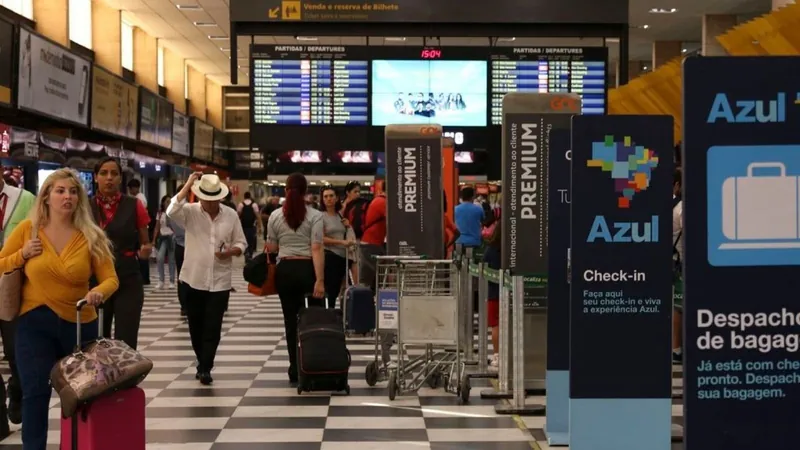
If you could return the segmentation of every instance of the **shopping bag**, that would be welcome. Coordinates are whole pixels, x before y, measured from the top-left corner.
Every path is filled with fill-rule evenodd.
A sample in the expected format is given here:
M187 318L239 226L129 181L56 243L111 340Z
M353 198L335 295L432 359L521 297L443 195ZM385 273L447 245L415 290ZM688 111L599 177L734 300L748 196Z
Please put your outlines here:
M722 187L722 229L726 238L733 241L754 240L796 240L800 237L798 233L798 176L786 176L786 166L778 162L759 162L748 165L746 177L730 177L725 180ZM779 175L754 175L754 169L779 169Z
M11 321L18 316L21 307L22 297L22 286L24 282L24 265L0 276L0 320L7 321ZM30 239L36 239L38 232L38 225L32 224Z
M245 264L243 271L244 280L248 282L248 292L256 296L267 296L277 294L275 283L275 274L276 266L265 249L263 253L258 255Z

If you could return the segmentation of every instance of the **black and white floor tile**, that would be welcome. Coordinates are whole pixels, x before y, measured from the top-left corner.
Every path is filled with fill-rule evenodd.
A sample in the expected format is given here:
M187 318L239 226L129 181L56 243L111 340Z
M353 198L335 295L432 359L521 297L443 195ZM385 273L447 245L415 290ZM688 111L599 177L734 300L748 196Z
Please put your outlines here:
M461 406L455 395L423 387L418 393L389 401L385 382L369 388L364 379L365 366L373 357L373 343L365 339L351 339L349 345L353 358L350 380L351 395L297 393L287 382L288 359L280 305L277 298L258 298L246 293L246 286L238 270L234 276L237 292L233 293L223 327L224 335L218 352L213 386L202 386L194 378L194 357L189 340L187 323L181 319L175 290L157 290L147 287L140 337L140 350L154 361L155 368L142 385L148 398L147 415L147 450L154 450L397 450L488 450L493 449L514 450L547 449L543 417L515 418L494 414L495 401L480 399L481 380L474 381L470 404ZM57 449L59 440L59 418L58 399L53 395L48 448ZM21 434L17 431L0 443L0 450L21 448ZM682 418L680 400L675 400L674 422L680 425ZM531 402L544 404L544 398L531 398ZM7 374L7 366L2 364L0 373Z

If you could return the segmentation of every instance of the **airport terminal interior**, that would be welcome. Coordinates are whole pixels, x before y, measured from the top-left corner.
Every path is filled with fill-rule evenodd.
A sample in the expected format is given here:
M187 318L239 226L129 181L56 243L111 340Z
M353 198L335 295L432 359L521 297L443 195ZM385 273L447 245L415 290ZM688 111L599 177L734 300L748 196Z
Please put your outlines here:
M5 404L0 409L0 450L550 450L796 450L800 364L792 363L798 350L800 318L781 289L796 291L800 258L796 81L800 63L800 7L792 0L495 0L490 4L472 0L0 0L0 323ZM115 319L94 345L94 322L76 329L71 293ZM94 307L80 305L77 318L94 321ZM693 198L684 208L684 185Z

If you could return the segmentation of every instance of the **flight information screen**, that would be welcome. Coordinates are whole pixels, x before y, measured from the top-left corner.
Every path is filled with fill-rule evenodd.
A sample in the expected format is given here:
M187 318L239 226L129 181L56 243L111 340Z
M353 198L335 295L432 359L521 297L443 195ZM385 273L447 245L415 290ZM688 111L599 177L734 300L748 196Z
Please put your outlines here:
M253 124L300 125L367 125L369 120L368 107L368 60L349 60L345 47L317 46L271 46L266 48L256 47L251 67Z
M491 100L491 124L502 125L502 99L506 93L513 92L564 93L577 93L582 97L582 114L604 114L606 110L607 84L606 79L607 49L603 47L575 47L561 48L539 47L535 48L527 47L494 47L491 59L490 78Z

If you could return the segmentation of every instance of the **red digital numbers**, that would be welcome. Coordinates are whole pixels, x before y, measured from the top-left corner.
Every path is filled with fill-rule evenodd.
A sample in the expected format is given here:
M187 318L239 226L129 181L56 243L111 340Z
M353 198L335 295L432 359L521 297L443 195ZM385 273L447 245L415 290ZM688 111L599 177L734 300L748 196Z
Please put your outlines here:
M421 58L424 59L439 59L443 56L441 50L437 49L423 49L421 52Z

